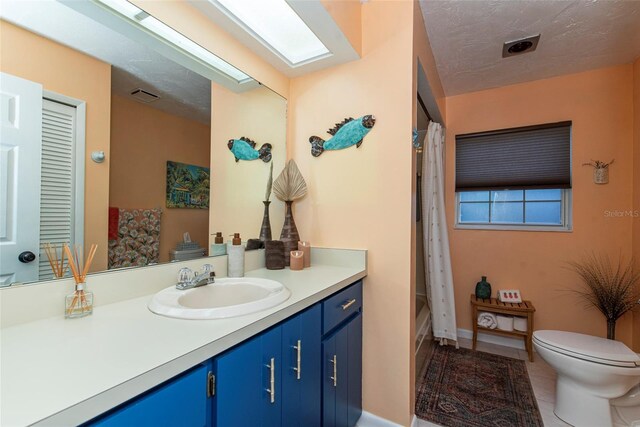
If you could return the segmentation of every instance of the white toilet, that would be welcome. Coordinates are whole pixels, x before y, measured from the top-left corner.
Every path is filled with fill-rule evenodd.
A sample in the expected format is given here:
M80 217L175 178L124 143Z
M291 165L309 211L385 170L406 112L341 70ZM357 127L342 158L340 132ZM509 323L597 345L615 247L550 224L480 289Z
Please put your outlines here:
M555 414L564 421L576 427L625 427L629 426L640 427L640 356L620 342L582 334L561 331L543 330L533 332L533 344L537 352L557 373Z

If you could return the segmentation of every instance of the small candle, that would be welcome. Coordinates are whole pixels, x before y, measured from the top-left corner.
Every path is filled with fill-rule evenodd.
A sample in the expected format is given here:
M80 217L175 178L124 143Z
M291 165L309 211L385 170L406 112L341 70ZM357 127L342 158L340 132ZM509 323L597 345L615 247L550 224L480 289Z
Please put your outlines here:
M293 272L294 271L302 270L304 266L305 253L302 251L291 251L290 254L290 268Z
M306 268L310 267L311 255L311 249L310 242L306 241L299 241L298 244L298 250L303 251L304 253L304 267Z

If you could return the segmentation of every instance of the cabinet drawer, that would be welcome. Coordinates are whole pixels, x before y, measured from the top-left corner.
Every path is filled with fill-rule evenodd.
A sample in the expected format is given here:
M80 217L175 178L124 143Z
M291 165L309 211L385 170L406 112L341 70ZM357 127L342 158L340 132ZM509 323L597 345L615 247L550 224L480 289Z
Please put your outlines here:
M353 314L361 311L362 303L362 280L356 283L328 298L323 303L323 333L327 333Z

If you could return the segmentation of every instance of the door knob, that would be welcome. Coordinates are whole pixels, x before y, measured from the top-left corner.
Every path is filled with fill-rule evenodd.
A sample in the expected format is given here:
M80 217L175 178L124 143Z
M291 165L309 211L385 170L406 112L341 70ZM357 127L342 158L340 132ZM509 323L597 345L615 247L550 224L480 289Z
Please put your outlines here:
M36 256L33 252L29 251L25 251L18 255L18 260L23 263L29 263L35 260Z

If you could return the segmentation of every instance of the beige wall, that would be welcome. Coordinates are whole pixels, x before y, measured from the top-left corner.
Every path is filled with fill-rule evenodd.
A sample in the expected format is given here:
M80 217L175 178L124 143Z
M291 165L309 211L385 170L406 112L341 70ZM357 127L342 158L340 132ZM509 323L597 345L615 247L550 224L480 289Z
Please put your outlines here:
M185 1L132 0L133 3L144 10L239 69L288 99L289 79L225 31L213 24L211 20Z
M432 92L445 125L446 123L446 98L437 69L435 59L431 48L422 13L419 3L415 0L414 4L413 31L413 43L414 55L413 80L414 94L417 93L417 82L418 60L424 70ZM416 118L417 102L414 95L414 102L413 117Z
M113 94L111 113L111 170L109 190L109 206L120 208L162 208L160 243L160 262L169 261L169 251L175 248L177 243L183 240L183 232L189 232L192 240L206 248L208 244L209 209L166 208L166 161L172 161L200 166L208 167L210 154L210 127L199 122L172 115L140 103Z
M413 407L411 399L410 313L413 302L410 289L411 255L411 172L412 150L410 142L412 119L412 41L413 3L404 1L370 1L362 5L362 59L291 80L289 135L292 155L309 185L309 194L295 205L296 220L301 236L317 246L368 248L368 274L364 287L363 409L402 425L409 425ZM317 158L312 157L308 140L312 134L327 138L326 130L345 117L359 117L366 114L374 114L378 122L359 148L351 147L341 151L327 151Z
M46 90L81 100L86 102L85 202L85 229L84 234L85 246L95 243L99 245L90 271L106 270L107 262L108 187L109 183L110 154L109 154L111 71L110 65L8 23L0 20L0 50L1 54L0 71L42 84ZM104 163L99 164L90 160L91 151L102 150L107 155Z
M447 163L446 200L451 242L458 328L472 329L468 299L481 275L487 275L494 289L517 288L536 305L535 329L558 329L606 337L606 322L599 312L585 309L583 300L565 290L576 288L579 279L567 268L567 262L593 252L604 253L614 257L621 255L628 260L632 249L631 233L633 220L629 217L607 217L604 211L631 210L633 172L632 95L633 85L632 66L625 65L466 94L447 98ZM572 120L573 232L534 232L463 230L453 228L455 204L454 180L455 162L455 135L497 129ZM592 180L592 168L580 166L591 159L608 161L614 158L615 162L611 168L609 185L595 185ZM630 346L632 338L631 318L629 314L618 322L616 337Z
M634 122L633 175L633 208L636 215L633 220L633 255L638 269L640 269L640 215L640 185L640 58L638 58L633 65L633 75L634 83L633 100ZM640 352L640 309L634 313L633 345L636 352Z
M211 142L211 203L209 226L212 234L220 230L227 241L231 233L240 232L243 240L259 237L263 215L266 186L272 161L274 166L274 180L284 167L286 160L287 101L266 87L262 86L248 92L234 93L219 85L212 83ZM255 140L257 150L265 143L272 144L272 160L268 163L259 160L236 162L233 153L228 149L227 142L231 139L237 139L243 136ZM273 239L279 238L284 220L284 204L271 194L270 215Z
M361 2L358 0L321 0L322 4L336 22L358 55L362 56L362 29Z

